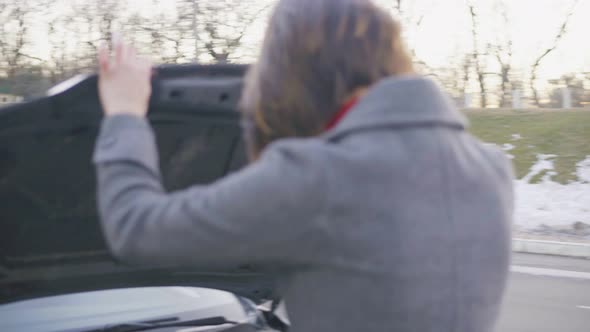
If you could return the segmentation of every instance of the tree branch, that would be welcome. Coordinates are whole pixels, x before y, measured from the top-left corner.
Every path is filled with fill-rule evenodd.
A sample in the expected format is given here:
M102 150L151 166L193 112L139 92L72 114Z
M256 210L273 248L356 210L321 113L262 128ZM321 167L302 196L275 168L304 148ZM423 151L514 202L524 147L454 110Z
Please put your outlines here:
M559 43L566 34L569 22L580 0L574 0L574 1L563 22L550 47L545 50L539 57L537 57L531 68L530 87L533 92L533 96L536 106L540 106L540 102L537 89L535 85L537 78L538 73L538 69L543 59L544 59L558 47Z
M46 60L42 59L41 58L29 55L22 52L19 52L18 55L29 59L34 60L41 62L46 62Z

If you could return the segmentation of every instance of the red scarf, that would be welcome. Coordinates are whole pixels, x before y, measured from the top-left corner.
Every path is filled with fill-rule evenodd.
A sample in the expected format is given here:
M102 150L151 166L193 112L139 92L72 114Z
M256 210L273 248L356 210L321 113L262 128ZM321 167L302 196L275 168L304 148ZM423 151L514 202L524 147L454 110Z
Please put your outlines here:
M359 98L352 98L352 99L345 103L338 111L330 120L325 127L326 132L327 131L335 127L351 110L357 103Z

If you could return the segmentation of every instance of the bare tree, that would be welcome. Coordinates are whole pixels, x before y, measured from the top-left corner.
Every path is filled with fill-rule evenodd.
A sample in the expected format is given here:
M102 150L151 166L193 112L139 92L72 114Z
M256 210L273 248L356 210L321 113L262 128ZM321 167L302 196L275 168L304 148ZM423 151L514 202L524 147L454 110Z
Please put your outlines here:
M500 85L500 96L499 107L507 107L510 105L512 88L511 81L511 76L512 66L511 61L513 53L512 52L512 42L506 44L504 48L500 46L496 46L491 49L500 67L500 71L498 74L501 82Z
M535 60L531 68L530 75L529 86L533 94L533 100L536 106L540 108L540 99L536 83L538 76L538 71L541 64L544 59L557 48L560 42L567 33L568 26L571 18L574 13L577 6L580 0L574 0L561 25L557 33L549 47L542 52Z
M406 34L419 30L428 11L423 9L417 10L410 5L406 5L408 2L402 2L402 0L393 0L393 9L395 13L401 21L403 28ZM432 75L436 75L434 70L426 62L419 58L416 49L413 45L407 45L408 51L412 57L414 65L422 72ZM414 2L409 2L411 4Z
M50 51L48 55L48 59L43 63L48 74L49 81L53 84L55 84L65 79L69 76L73 74L74 67L70 52L68 48L68 41L71 37L68 30L68 23L74 18L68 13L64 13L54 14L50 6L45 14L48 20L45 23L47 31L47 37L50 44Z
M209 55L215 62L228 62L235 58L240 57L235 53L243 47L243 40L248 30L252 25L272 4L272 2L268 2L262 5L255 1L224 0L226 1L207 2L201 5L200 10L200 21L199 23L202 28L197 38L202 44L205 53Z
M401 14L402 12L402 0L394 0L394 9L398 11L397 12Z
M132 39L144 51L150 54L157 62L176 63L192 60L196 61L209 59L216 62L228 62L237 59L244 48L243 40L252 24L269 8L273 1L269 0L263 2L252 0L221 0L175 0L175 13L156 13L147 17L134 14L123 17L112 15L122 8L117 1L108 1L99 5L95 2L87 0L76 8L86 30L81 32L86 50L78 58L93 58L98 45L109 39L114 26L126 30L126 37Z
M416 11L417 8L406 5L402 5L409 3L407 2L402 2L402 0L394 0L393 8L394 12L398 15L405 27L406 26L414 27L418 28L422 23L428 11L423 9ZM414 2L409 2L411 4Z
M160 14L147 20L136 15L131 16L124 24L128 30L126 34L132 35L136 46L141 50L145 50L154 61L168 63L178 63L187 57L183 51L183 31L177 26L175 26L175 20L167 15Z
M24 58L31 57L23 52L28 42L29 1L13 0L0 1L0 35L3 36L0 40L0 61L3 71L9 80L15 76L19 65ZM10 39L5 37L10 35Z
M194 53L194 59L198 62L200 52L199 51L198 25L198 17L200 10L199 4L198 0L192 0L192 9L191 26L195 40Z
M491 56L492 54L499 66L499 71L498 75L500 79L500 96L499 107L509 107L511 103L511 92L513 87L511 83L513 50L513 43L510 34L506 29L509 25L510 20L504 0L500 0L495 3L495 10L500 16L498 31L502 31L502 33L498 32L494 43L488 46Z
M42 65L44 60L36 56L33 52L34 48L30 28L31 24L39 17L38 13L46 5L44 1L20 0L1 0L0 5L0 48L0 79L3 89L11 93L24 96L32 94L33 92L41 90L48 85L43 76L43 70Z
M75 57L80 70L93 70L96 66L96 57L98 50L101 45L109 43L112 39L112 33L121 27L119 14L125 9L120 1L113 0L95 1L91 0L77 1L72 4L73 15L74 19L66 25L68 29L75 31L77 42L77 53Z
M472 61L479 86L480 91L481 95L480 102L480 106L484 108L488 106L486 78L486 73L484 72L483 57L480 53L479 26L479 20L475 5L471 2L468 3L468 8L471 20L472 48L473 48L472 55Z
M456 55L449 58L449 64L438 68L433 68L437 75L435 78L445 89L450 95L457 105L461 107L465 106L465 97L467 94L467 90L470 77L471 63L472 58L470 54L465 54L459 51L458 50Z
M184 49L190 50L189 57L193 62L199 62L199 58L201 53L201 47L199 37L201 28L200 23L202 16L202 5L200 0L176 0L176 10L177 14L175 27L175 31L179 33L180 43L184 45Z

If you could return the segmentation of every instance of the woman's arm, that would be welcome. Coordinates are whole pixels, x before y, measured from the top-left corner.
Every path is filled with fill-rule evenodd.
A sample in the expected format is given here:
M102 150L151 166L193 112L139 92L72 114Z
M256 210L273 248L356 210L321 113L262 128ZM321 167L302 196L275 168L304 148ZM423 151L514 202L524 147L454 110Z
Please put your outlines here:
M97 143L94 159L98 178L98 201L103 230L112 252L122 260L136 263L165 264L221 265L251 263L280 265L307 264L316 250L322 197L320 193L322 175L317 173L318 169L307 155L287 145L272 149L256 163L209 186L197 186L178 192L166 193L162 187L154 137L146 119L131 115L117 115L105 118Z
M321 174L322 165L313 162L313 155L308 148L301 146L309 143L279 144L263 155L258 162L209 186L198 186L182 191L167 194L162 187L154 136L145 116L151 91L151 64L137 57L133 48L117 39L113 58L104 47L99 54L100 69L99 92L105 116L97 142L94 158L97 173L99 213L107 242L115 255L125 261L153 264L172 264L221 265L251 263L294 264L306 264L316 251L322 198L320 181L324 179Z

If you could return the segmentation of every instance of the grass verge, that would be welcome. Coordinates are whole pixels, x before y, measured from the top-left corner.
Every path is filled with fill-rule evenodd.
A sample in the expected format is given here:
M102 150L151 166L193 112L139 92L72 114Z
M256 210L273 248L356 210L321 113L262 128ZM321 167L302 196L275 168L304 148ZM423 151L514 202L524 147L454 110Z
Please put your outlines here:
M529 173L531 166L537 162L537 154L552 154L557 156L553 159L556 173L552 180L563 184L579 180L576 174L576 164L590 156L590 110L521 110L489 109L487 110L464 110L471 123L471 132L484 141L500 145L511 144L515 148L506 152L512 155L518 178L522 177ZM539 181L541 176L533 177L532 182Z

